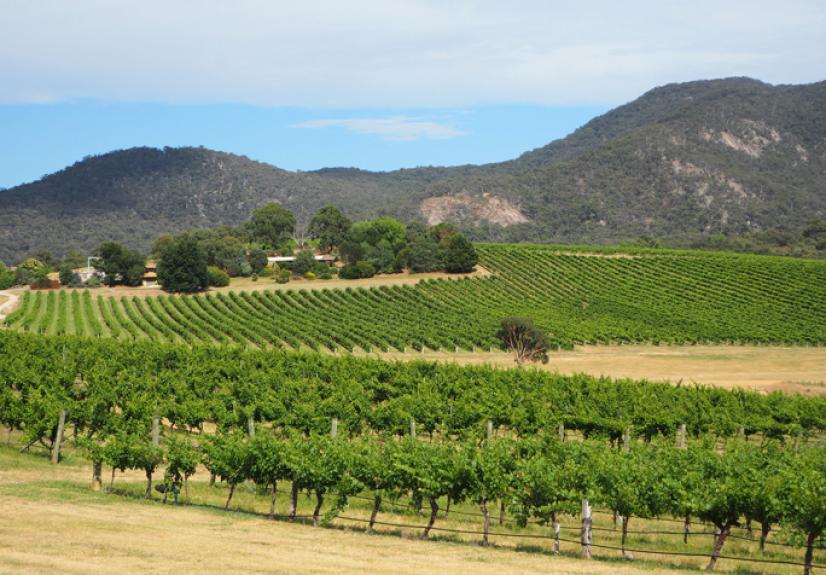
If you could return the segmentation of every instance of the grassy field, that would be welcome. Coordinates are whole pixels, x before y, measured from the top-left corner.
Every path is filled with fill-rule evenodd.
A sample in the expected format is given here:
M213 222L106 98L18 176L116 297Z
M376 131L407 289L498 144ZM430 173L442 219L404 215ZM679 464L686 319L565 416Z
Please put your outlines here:
M552 343L565 347L575 344L635 343L696 344L701 343L826 344L826 262L751 256L661 251L625 254L568 251L549 247L498 245L480 245L481 262L493 273L452 282L433 278L413 284L376 285L363 289L348 283L304 282L315 287L344 287L353 289L292 289L301 286L288 284L285 289L222 291L200 297L161 296L149 298L126 295L102 298L74 291L28 293L6 323L12 329L41 333L175 341L337 350L390 351L429 350L460 351L488 351L498 346L495 334L499 321L507 315L527 315L549 332Z
M373 536L365 534L362 525L336 518L329 527L315 528L303 522L290 523L267 518L268 498L249 489L238 489L230 513L221 509L227 492L223 486L209 487L201 471L191 483L191 506L161 505L157 493L151 502L140 498L144 486L139 473L118 474L114 495L92 492L89 486L90 466L69 448L67 459L59 466L49 465L43 455L18 453L16 447L0 446L0 574L78 573L329 573L458 574L467 572L498 574L525 573L662 574L701 570L706 558L637 554L635 562L620 561L617 551L594 548L595 560L579 559L579 544L563 542L561 556L549 554L548 527L536 526L518 531L546 537L522 540L493 535L491 548L479 547L477 536L441 532L431 541L418 540L418 530L381 526ZM697 535L685 546L679 535L632 535L628 546L671 551L708 553L712 536ZM782 547L770 547L765 555L757 553L755 542L741 539L728 542L725 554L797 561L802 553ZM478 531L479 520L475 506L454 506L448 518L440 517L435 526ZM742 563L722 559L717 570L726 573L798 573L799 567ZM422 525L425 520L400 502L398 508L379 514L379 522ZM595 544L614 545L619 541L608 514L596 514L594 526L609 531L595 531ZM667 521L637 521L631 528L642 531L671 531L680 526ZM367 518L369 501L355 500L344 516ZM494 524L492 532L515 533L507 514L503 525ZM285 512L288 486L282 486L277 511ZM301 496L299 514L310 512L311 501ZM563 519L563 527L576 529L576 519ZM577 539L576 531L563 530L564 539ZM778 542L786 539L782 532L771 535Z
M704 384L727 388L742 388L765 392L778 391L811 395L826 395L826 347L805 347L706 345L683 346L624 345L620 346L578 346L575 350L554 352L547 364L537 364L533 366L541 370L565 374L584 373L597 376ZM364 355L385 359L408 360L422 359L466 365L489 364L504 368L515 367L513 354L504 352L440 352L426 351L422 353L373 353Z

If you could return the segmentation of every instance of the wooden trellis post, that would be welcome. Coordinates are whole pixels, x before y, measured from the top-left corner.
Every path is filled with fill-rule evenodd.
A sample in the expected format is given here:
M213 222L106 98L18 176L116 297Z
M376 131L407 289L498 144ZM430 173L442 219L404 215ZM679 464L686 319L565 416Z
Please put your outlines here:
M64 434L66 415L66 409L61 409L59 413L58 424L55 442L54 443L51 456L51 464L59 464L60 452Z
M581 544L583 557L591 560L592 554L592 509L588 499L586 498L582 500L582 507L581 518L582 522L581 531Z

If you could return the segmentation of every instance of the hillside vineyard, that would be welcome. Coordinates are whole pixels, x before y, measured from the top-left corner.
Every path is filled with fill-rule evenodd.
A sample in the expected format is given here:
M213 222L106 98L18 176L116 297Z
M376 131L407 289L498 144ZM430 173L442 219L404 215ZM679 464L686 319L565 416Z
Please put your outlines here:
M490 276L452 280L425 280L413 286L216 293L202 296L104 297L89 291L30 292L6 322L8 328L31 333L175 342L341 350L488 350L498 345L495 335L499 320L508 315L526 315L550 333L552 343L562 348L578 344L647 342L660 343L769 343L820 344L826 342L826 262L756 256L670 251L479 244L480 263L492 272Z

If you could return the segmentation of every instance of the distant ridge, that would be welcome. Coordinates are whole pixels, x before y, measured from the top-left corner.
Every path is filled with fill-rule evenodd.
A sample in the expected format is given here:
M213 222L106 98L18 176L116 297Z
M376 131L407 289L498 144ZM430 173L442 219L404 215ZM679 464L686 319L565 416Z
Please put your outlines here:
M59 255L69 248L91 249L109 237L145 251L160 233L243 222L255 207L269 201L281 202L306 219L322 204L334 203L355 218L387 214L406 220L453 221L481 239L514 241L604 243L640 237L693 239L719 232L730 233L767 229L794 229L811 220L826 217L826 82L795 86L772 86L746 77L665 85L589 122L569 136L505 162L480 166L430 167L378 173L348 168L329 168L312 172L290 172L241 156L200 148L135 148L89 157L38 181L0 192L0 260L13 263L40 247Z

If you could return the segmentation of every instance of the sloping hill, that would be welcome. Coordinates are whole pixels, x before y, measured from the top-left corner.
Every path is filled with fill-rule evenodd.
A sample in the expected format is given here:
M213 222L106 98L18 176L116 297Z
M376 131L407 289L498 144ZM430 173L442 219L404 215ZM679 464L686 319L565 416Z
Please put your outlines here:
M89 158L36 182L0 192L0 259L13 262L40 247L61 253L70 247L89 249L111 237L145 250L158 234L193 227L236 224L247 218L254 207L275 199L306 218L323 203L336 203L353 217L387 214L406 219L457 222L479 239L520 241L605 243L645 235L661 238L691 239L718 232L731 233L768 229L796 229L811 220L826 217L826 82L801 86L773 86L749 79L737 78L663 86L588 123L571 135L509 161L491 165L409 169L380 173L338 168L301 173L289 172L239 156L200 148L165 149L137 148Z

